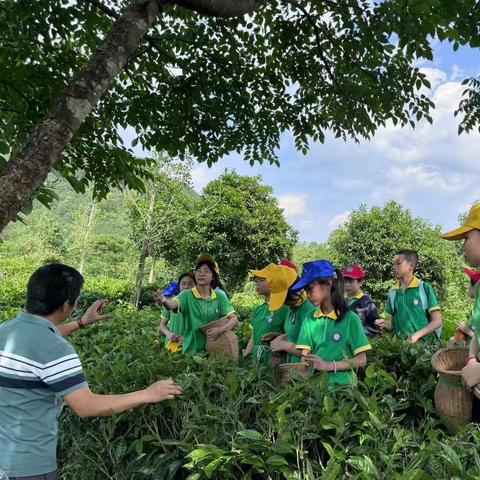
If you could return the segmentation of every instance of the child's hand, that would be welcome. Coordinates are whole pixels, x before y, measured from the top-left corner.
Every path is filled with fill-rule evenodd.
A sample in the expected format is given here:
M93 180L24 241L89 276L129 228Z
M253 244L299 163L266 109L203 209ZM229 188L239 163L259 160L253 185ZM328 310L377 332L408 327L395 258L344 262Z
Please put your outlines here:
M383 331L385 328L385 320L381 319L377 319L374 321L374 325L380 330Z
M286 334L279 336L272 340L270 344L270 350L273 352L285 351L286 338Z
M408 338L408 342L412 344L413 344L417 343L420 339L421 337L418 336L418 332L417 332L413 334Z
M465 322L460 322L458 325L458 329L464 333L468 335L470 334L471 330Z
M221 329L217 327L212 329L207 332L207 336L210 340L214 340L218 338L223 332Z
M326 362L320 357L316 355L308 354L310 355L305 356L305 360L309 363L311 363L315 369L315 370L322 371L329 371L329 366L328 362Z

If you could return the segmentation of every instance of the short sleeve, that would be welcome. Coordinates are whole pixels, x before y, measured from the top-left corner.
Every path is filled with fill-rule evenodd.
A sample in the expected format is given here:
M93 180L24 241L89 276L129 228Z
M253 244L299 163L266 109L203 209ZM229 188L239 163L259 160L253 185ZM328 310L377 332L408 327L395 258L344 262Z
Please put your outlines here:
M349 312L350 317L349 320L349 344L354 356L366 351L371 350L371 346L366 335L360 319L357 315L352 312Z
M311 352L313 349L313 341L311 333L311 328L310 321L303 321L301 329L299 335L297 339L297 343L296 348L300 350L308 350Z
M218 297L219 303L219 312L222 317L225 317L235 313L235 310L228 299L228 298L224 292L216 292Z
M390 303L390 295L388 295L384 311L384 315L387 319L391 320L393 316L393 312Z
M427 297L428 305L428 311L431 312L438 310L440 310L434 291L432 286L428 283L424 283L425 292Z
M183 312L181 313L185 313L188 309L188 295L192 295L191 290L185 290L181 292L180 292L178 296L175 297L176 302L177 300L178 306L178 313Z
M49 352L49 361L43 365L39 375L42 381L47 384L50 389L54 391L57 396L63 396L85 387L88 385L83 373L83 369L79 357L71 345L63 338L59 338L58 342Z
M163 307L161 315L162 320L166 320L168 324L168 321L170 321L171 315L171 311Z

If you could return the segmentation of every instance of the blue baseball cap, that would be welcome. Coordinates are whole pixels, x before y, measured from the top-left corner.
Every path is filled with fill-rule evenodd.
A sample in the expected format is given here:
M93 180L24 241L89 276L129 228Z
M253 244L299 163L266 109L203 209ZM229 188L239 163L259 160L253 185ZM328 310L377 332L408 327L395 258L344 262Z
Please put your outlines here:
M167 297L177 296L180 292L180 290L178 282L174 281L173 281L162 291L163 295Z
M303 265L303 270L301 279L295 284L291 287L291 291L298 291L304 289L307 285L316 280L326 278L330 279L335 277L335 270L333 265L330 261L326 260L315 260L317 261L308 262Z

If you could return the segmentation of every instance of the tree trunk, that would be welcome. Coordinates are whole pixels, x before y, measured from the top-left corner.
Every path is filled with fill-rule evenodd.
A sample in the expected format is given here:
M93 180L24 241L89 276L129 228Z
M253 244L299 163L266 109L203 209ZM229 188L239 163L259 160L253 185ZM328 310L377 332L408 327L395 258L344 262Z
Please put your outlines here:
M90 235L94 225L94 221L96 208L96 202L92 201L91 205L89 210L87 223L85 228L82 248L79 266L79 271L82 275L84 272L85 264L88 248L88 243Z
M56 101L45 119L37 126L21 148L6 164L0 171L0 233L28 203L46 179L48 174L57 160L64 151L81 125L117 76L136 52L149 27L159 14L161 3L170 3L166 0L137 0L119 17L108 7L101 10L116 18L111 31L93 55L88 63L74 78L71 83ZM171 2L191 10L211 16L230 17L252 13L266 0L174 0Z
M145 224L144 236L139 260L136 281L135 296L134 303L136 308L138 309L140 300L143 281L145 268L145 261L149 253L152 224L157 191L157 185L154 183L152 187L148 212Z
M89 62L76 76L72 82L54 104L46 119L38 125L17 154L12 157L0 172L0 232L30 200L38 188L42 185L53 165L65 149L87 116L138 48L149 26L160 12L159 0L137 0L116 20L111 32L93 55Z
M155 274L156 258L154 257L152 257L152 262L149 275L148 282L150 284L154 283L155 279Z

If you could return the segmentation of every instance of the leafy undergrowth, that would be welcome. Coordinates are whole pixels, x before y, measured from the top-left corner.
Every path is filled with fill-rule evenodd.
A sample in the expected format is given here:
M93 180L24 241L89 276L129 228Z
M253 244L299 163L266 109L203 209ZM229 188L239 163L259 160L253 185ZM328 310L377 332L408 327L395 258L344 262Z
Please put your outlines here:
M467 480L480 478L480 459L477 451L480 440L480 429L471 426L453 438L447 434L434 411L432 398L435 386L435 376L429 361L435 346L421 345L409 346L389 336L375 341L368 368L362 373L358 390L344 387L328 391L325 376L320 375L285 386L280 385L269 369L253 365L248 360L237 363L198 356L191 358L167 354L160 346L154 332L158 321L158 312L146 309L141 312L115 312L112 321L78 333L73 341L81 357L92 389L98 393L123 393L142 388L157 379L172 377L184 388L184 394L178 400L145 407L110 418L81 420L66 408L62 416L59 455L63 477L68 480L117 479L154 479L158 480L193 479L360 479L417 480L434 478Z

